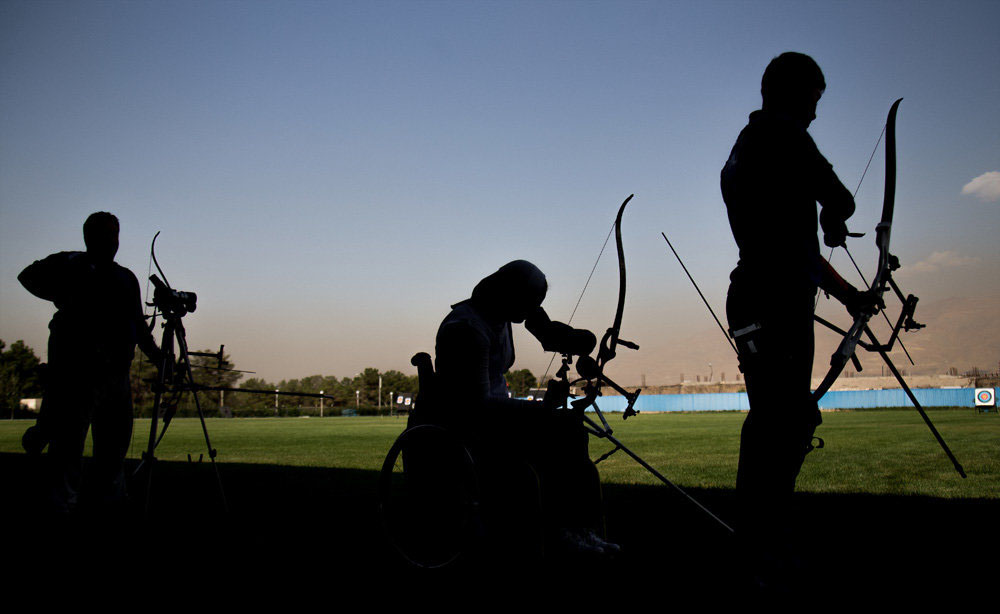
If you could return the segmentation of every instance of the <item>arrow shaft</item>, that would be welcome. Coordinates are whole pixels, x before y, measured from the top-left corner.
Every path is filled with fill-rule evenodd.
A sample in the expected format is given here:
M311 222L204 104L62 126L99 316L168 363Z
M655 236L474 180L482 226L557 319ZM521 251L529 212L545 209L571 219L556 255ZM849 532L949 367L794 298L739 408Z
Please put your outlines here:
M671 243L665 234L665 232L661 232L661 234L685 272L701 298L703 302L710 312L734 352L739 356L739 352L729 335L702 292Z

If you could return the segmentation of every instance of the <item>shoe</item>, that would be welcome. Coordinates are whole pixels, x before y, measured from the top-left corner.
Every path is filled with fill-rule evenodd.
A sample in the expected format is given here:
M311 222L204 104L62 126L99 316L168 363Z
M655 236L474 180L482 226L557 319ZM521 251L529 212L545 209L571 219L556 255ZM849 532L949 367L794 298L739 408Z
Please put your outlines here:
M600 537L596 532L591 529L582 530L582 537L587 543L592 544L602 549L606 554L613 555L617 555L622 551L621 546L615 543L607 541Z
M557 529L556 536L556 545L561 551L572 554L604 556L607 554L604 548L587 538L583 532L577 530L565 528Z

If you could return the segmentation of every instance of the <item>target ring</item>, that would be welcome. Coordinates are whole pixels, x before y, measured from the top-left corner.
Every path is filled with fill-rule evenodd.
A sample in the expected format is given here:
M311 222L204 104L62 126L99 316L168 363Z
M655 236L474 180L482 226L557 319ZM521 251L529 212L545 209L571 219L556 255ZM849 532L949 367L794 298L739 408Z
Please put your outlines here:
M975 391L976 406L995 406L995 391L991 388L982 388Z

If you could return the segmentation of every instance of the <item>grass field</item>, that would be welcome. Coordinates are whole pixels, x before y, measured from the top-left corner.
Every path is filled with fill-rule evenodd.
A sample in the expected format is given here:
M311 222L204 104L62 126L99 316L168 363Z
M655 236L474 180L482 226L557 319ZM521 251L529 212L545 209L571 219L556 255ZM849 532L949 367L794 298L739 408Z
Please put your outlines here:
M217 504L217 488L210 465L186 462L206 451L200 425L196 419L177 419L159 447L154 492L156 525L176 526L172 539L158 542L166 551L163 566L185 561L208 538L214 555L235 568L268 560L294 560L319 547L333 553L330 564L403 570L381 538L375 503L377 473L387 450L406 424L401 418L348 418L216 419L207 421L229 503L228 513ZM920 587L920 569L934 568L938 584L958 583L962 569L991 564L998 542L993 525L1000 510L1000 417L962 409L930 411L930 416L970 476L961 480L915 411L898 410L827 412L819 432L827 446L807 457L795 501L801 518L798 530L818 552L810 563L817 579L839 574L883 574L890 568L892 580ZM707 585L702 570L710 567L723 584L739 575L733 546L715 525L621 452L600 464L609 536L623 544L627 555L608 572L636 569L655 570L688 587ZM643 414L624 423L618 415L608 416L616 437L730 523L735 516L734 486L742 413ZM28 421L0 422L0 482L11 503L3 505L5 515L15 511L32 490L31 466L18 441ZM147 440L149 421L137 421L129 465L133 467ZM139 534L146 522L137 504L128 523ZM590 439L593 458L609 449L608 443ZM508 424L514 429L531 425L526 416L514 416ZM856 577L849 586L859 589L868 581ZM136 547L129 537L126 552Z
M818 434L826 440L826 447L810 455L799 481L800 492L917 495L952 498L1000 498L1000 419L996 414L982 415L966 409L929 411L931 418L971 477L961 480L916 412L903 410L826 412ZM404 418L353 417L349 418L208 419L208 431L222 463L230 463L377 470L396 436L406 427ZM678 414L644 414L624 422L619 415L608 416L616 437L671 479L686 486L731 489L735 484L740 428L745 414L734 411ZM157 452L164 461L181 460L204 453L207 448L197 419L176 419ZM623 484L657 484L657 479L620 452L600 464L603 482ZM24 421L0 422L0 452L20 453L20 437L28 423ZM148 439L149 420L137 420L130 457L138 458ZM611 447L608 443L591 438L591 449L594 459ZM520 417L507 422L512 428L531 423Z

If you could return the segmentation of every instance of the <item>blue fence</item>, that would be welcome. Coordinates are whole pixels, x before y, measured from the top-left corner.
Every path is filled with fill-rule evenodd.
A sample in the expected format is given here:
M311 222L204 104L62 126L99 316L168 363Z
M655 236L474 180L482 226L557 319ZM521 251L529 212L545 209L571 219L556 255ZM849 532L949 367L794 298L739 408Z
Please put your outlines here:
M748 410L749 406L746 392L734 393L672 394L650 395L640 395L634 409L645 412L703 411ZM849 390L828 392L819 402L820 409L850 409L913 406L903 389L883 390ZM975 388L956 388L952 389L912 389L922 407L975 407ZM623 411L627 404L625 398L620 396L606 396L598 399L598 404L602 411ZM1000 394L1000 388L995 390Z

